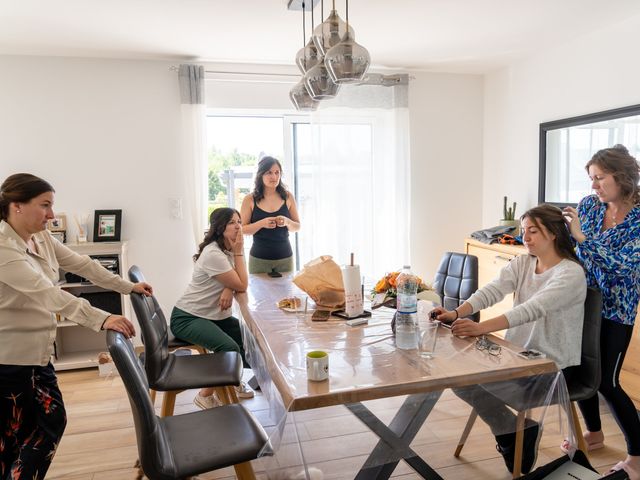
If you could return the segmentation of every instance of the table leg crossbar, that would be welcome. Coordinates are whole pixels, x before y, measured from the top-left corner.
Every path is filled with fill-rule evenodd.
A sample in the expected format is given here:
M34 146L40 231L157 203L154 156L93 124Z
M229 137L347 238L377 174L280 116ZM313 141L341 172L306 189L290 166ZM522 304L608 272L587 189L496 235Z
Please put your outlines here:
M388 427L361 403L346 404L346 407L378 436L380 440L366 461L356 477L357 480L382 479L389 479L400 460L404 460L423 478L431 480L443 480L416 452L411 449L410 445L438 400L442 392L430 392L432 393L408 395Z

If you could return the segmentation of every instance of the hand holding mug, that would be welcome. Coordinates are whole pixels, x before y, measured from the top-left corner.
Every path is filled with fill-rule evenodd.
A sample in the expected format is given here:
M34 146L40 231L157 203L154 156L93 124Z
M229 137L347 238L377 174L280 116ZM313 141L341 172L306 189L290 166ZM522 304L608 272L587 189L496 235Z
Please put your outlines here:
M264 228L273 229L277 227L277 217L267 217L262 220L262 227Z
M288 218L284 216L281 215L276 217L276 223L278 227L285 227L287 224Z

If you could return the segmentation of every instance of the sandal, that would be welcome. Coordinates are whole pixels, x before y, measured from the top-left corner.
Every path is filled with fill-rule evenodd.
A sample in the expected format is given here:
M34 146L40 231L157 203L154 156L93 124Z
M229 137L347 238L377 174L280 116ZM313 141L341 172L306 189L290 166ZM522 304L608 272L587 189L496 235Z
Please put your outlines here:
M604 441L599 442L587 443L587 452L583 452L585 453L604 448ZM562 443L560 447L560 449L563 453L568 454L569 454L570 444L568 439L565 439Z

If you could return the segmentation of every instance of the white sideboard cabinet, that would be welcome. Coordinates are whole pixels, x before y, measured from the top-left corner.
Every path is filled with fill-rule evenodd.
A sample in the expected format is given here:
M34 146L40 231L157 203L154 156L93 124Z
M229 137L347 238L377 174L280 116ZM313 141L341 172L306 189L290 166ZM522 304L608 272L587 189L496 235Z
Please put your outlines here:
M104 331L96 332L67 319L58 317L58 323L53 362L57 370L65 370L98 366L97 359L99 353L107 351L106 340L106 335ZM140 331L131 313L130 302L126 295L102 288L67 272L60 271L61 288L76 296L84 298L98 308L116 314L121 314L132 320L136 326L136 331ZM128 269L127 256L127 242L90 242L65 245L80 255L88 255L97 260L109 269L120 275L126 275Z

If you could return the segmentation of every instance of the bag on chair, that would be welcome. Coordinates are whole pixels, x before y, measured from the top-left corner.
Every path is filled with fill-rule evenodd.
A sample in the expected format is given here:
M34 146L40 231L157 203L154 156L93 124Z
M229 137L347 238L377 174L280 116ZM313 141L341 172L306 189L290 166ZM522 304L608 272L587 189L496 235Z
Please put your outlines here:
M319 307L324 307L330 309L334 309L343 308L345 301L345 296L342 275L340 268L332 259L330 255L324 255L312 260L306 264L301 272L293 278L293 283L310 296Z

